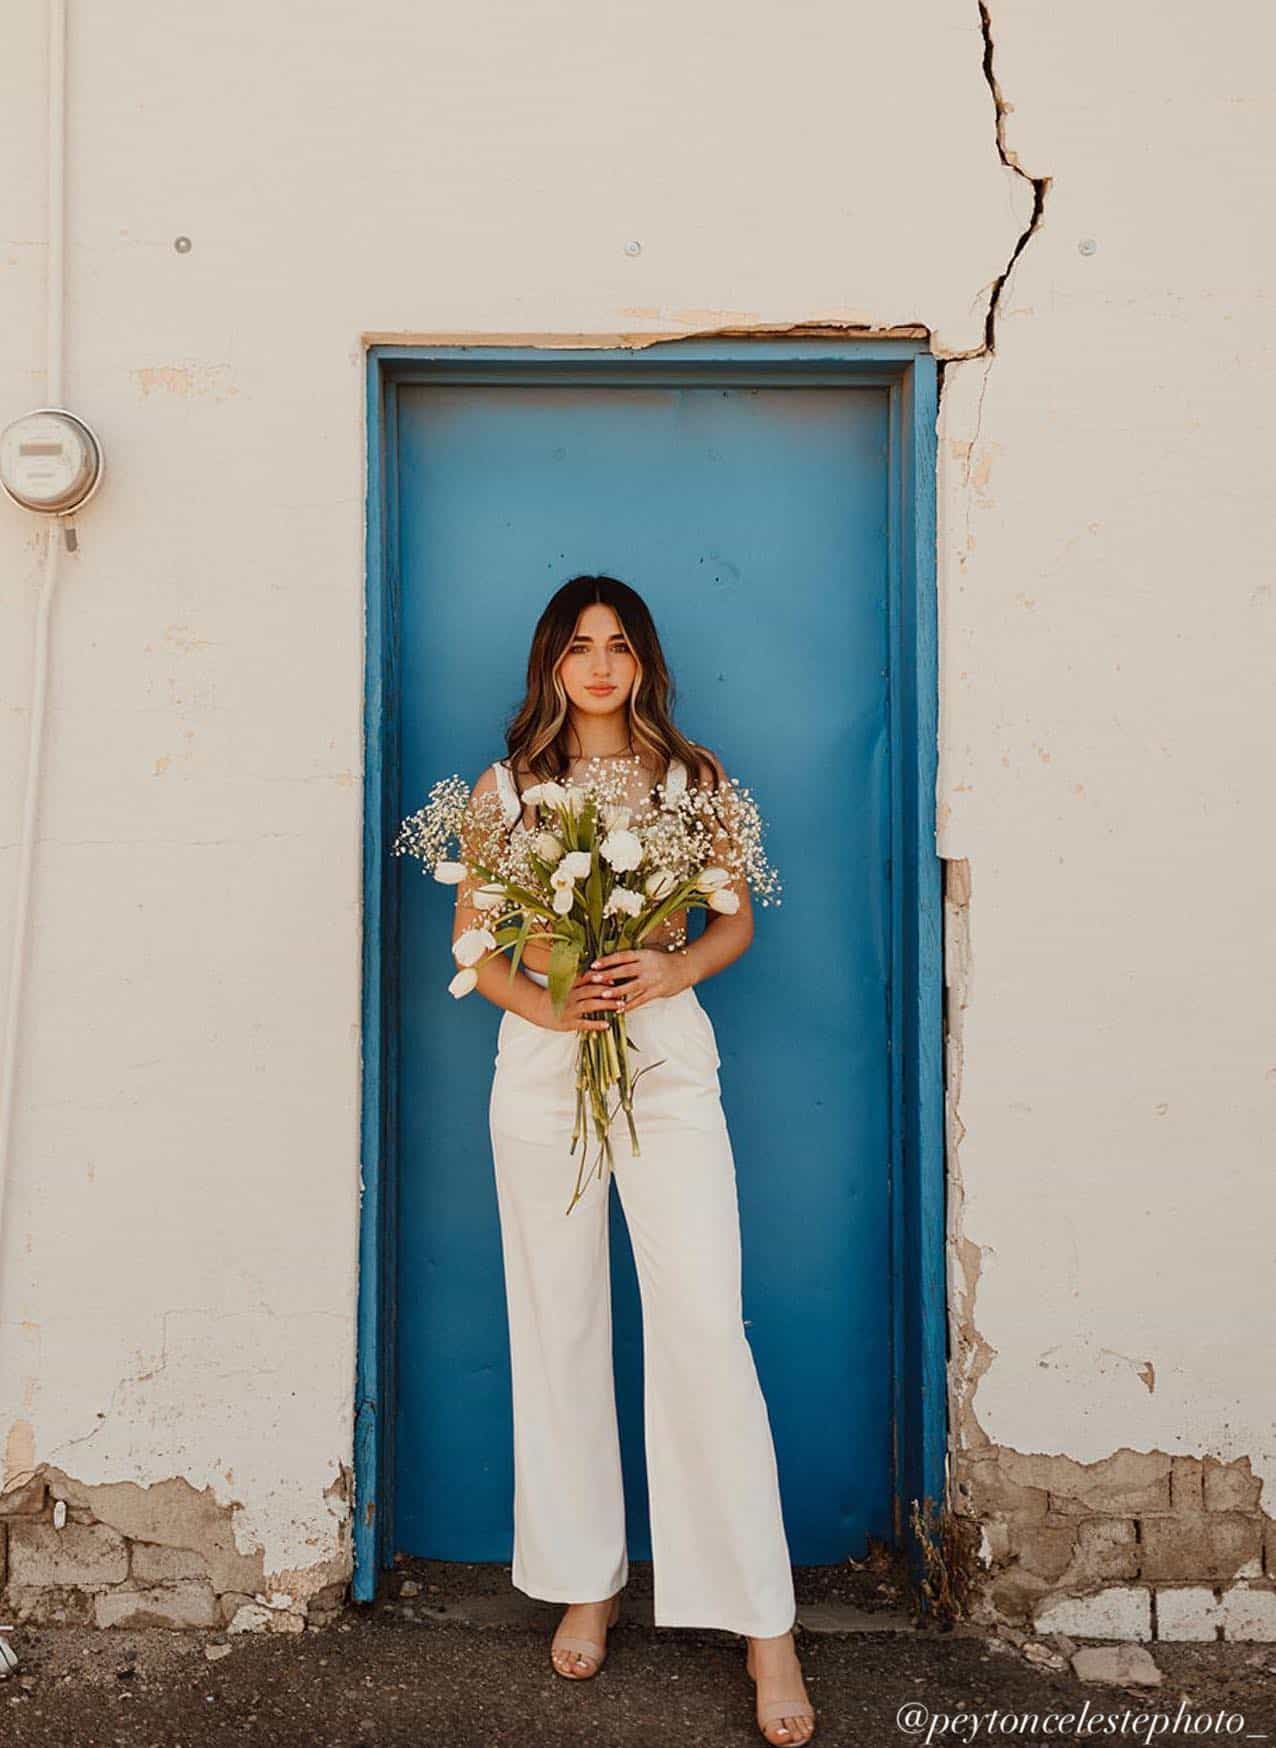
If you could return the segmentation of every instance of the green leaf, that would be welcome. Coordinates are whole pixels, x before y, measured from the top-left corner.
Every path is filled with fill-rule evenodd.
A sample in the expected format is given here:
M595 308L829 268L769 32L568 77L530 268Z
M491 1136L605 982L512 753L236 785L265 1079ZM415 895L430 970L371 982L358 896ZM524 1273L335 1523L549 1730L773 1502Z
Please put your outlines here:
M561 1015L579 968L580 950L576 942L565 939L557 939L551 949L548 973L548 985L555 1014Z
M522 927L518 932L516 948L511 958L510 971L510 980L512 981L516 975L531 928L532 920L531 916L525 916Z
M602 866L597 846L591 852L591 869L587 880L585 897L590 926L596 939L601 935L604 897Z
M696 880L694 877L682 883L661 903L636 933L635 939L638 944L668 916L685 905L690 895L695 890Z

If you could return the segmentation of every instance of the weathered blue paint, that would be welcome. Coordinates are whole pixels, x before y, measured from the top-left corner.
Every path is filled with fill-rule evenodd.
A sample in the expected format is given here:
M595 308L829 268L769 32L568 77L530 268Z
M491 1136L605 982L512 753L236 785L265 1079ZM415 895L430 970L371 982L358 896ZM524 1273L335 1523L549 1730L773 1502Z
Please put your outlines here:
M404 1540L391 1525L395 1306L419 1294L422 1273L395 1290L393 1228L401 1197L394 1178L397 1066L391 1061L395 1027L422 992L394 990L400 881L386 864L387 836L399 812L400 607L394 493L405 458L396 452L401 386L407 383L643 387L880 387L889 422L888 620L883 632L885 740L874 768L889 791L890 881L886 951L890 985L891 1245L898 1283L883 1337L890 1345L895 1402L878 1418L894 1425L895 1532L906 1536L910 1499L943 1497L945 1347L938 865L934 857L935 661L933 474L934 364L915 342L723 342L674 343L636 352L519 352L496 348L375 348L369 359L368 640L364 1189L357 1436L356 1596L371 1597L378 1570ZM782 1451L786 1428L800 1423L805 1442L813 1400L824 1419L839 1406L817 1398L849 1383L835 1370L784 1397L785 1378L800 1366L782 1331L772 1346L767 1306L751 1331ZM740 1159L746 1235L746 1286L766 1250L750 1241L748 1134L768 1113L748 1108L749 1085L731 1086L734 1009L706 986L724 1048L724 1089ZM845 1523L859 1533L870 1461L834 1435L817 1454L833 1463L820 1485L842 1488ZM436 1201L418 1207L429 1220L468 1219L467 1243L477 1244L489 1285L500 1280L494 1221ZM459 1419L450 1387L445 1410L410 1429L420 1455L444 1465L465 1455L430 1429ZM832 1557L819 1539L829 1528L804 1519L801 1499L785 1499L795 1560ZM731 757L731 713L713 721L712 688L700 685L692 729ZM763 915L753 952L718 983L764 973L768 931L782 911ZM750 773L773 818L784 813L776 774L758 768L756 742L748 741ZM478 1012L436 1034L446 1056L476 1049L468 1033L489 1017ZM472 1415L496 1411L507 1379L479 1366ZM843 1364L854 1367L872 1324L855 1325L847 1302ZM743 1061L754 1046L744 1015L758 1012L759 991L742 992L738 1008ZM633 1413L636 1354L621 1347L620 1388ZM683 670L682 641L659 602L653 601L676 664ZM531 608L515 613L511 632L522 661ZM494 1500L508 1485L500 1460L488 1464L487 1485ZM594 562L630 576L651 597L651 588L607 550ZM436 1303L431 1314L446 1343L457 1336L455 1321ZM489 719L471 726L480 758L492 752ZM587 565L578 561L545 578L534 606L563 575ZM627 1248L617 1216L612 1243L623 1254ZM631 1475L631 1508L643 1504ZM467 1558L466 1548L430 1550ZM466 724L451 728L466 746Z

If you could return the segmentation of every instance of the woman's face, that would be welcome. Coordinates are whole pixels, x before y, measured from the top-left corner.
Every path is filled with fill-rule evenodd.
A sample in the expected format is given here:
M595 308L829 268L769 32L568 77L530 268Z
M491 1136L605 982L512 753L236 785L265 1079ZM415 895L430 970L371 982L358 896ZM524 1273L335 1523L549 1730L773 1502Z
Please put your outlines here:
M577 623L574 638L560 662L559 671L570 703L580 714L601 717L625 710L638 673L638 666L614 609L604 603L592 603L582 611Z

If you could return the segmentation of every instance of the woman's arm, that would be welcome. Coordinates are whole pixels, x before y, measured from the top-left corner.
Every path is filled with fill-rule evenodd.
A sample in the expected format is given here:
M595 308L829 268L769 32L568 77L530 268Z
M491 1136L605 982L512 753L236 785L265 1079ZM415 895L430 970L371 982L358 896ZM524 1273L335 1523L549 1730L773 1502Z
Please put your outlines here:
M548 991L520 970L510 979L508 954L495 955L478 967L476 990L496 1006L513 1012L534 1023L543 1024ZM491 865L495 811L493 802L475 806L481 796L494 793L498 787L494 767L488 766L472 787L471 801L461 833L460 852L462 861ZM453 944L465 930L487 926L490 914L473 906L472 895L482 879L468 878L457 886L451 939Z

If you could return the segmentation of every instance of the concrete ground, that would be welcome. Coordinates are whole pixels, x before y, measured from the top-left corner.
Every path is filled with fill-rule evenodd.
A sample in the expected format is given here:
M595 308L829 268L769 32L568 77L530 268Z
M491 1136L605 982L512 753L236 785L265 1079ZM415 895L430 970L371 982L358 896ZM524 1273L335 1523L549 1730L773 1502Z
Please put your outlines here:
M509 1568L401 1561L377 1605L347 1607L330 1626L299 1635L16 1627L8 1636L22 1663L18 1673L0 1685L0 1748L393 1748L498 1748L636 1748L669 1743L738 1748L759 1742L742 1640L716 1632L653 1628L650 1567L636 1564L604 1669L592 1681L572 1683L552 1673L547 1643L561 1609L523 1598L509 1586ZM1190 1734L1181 1707L1239 1718L1203 1733L1196 1717L1192 1739L1276 1740L1276 1644L1159 1644L1146 1647L1163 1677L1160 1687L1081 1682L1056 1640L1020 1644L961 1623L947 1631L914 1624L884 1569L803 1569L798 1573L800 1648L807 1684L819 1716L815 1741L833 1748L882 1748L914 1742L992 1740L1055 1745L1070 1733L1056 1718L1089 1704L1089 1740L1174 1743ZM1127 1728L1097 1729L1093 1715L1126 1711ZM933 1720L941 1713L967 1715L944 1732ZM900 1707L925 1707L901 1726ZM993 1707L1017 1717L990 1723ZM1146 1714L1162 1714L1155 1735Z

